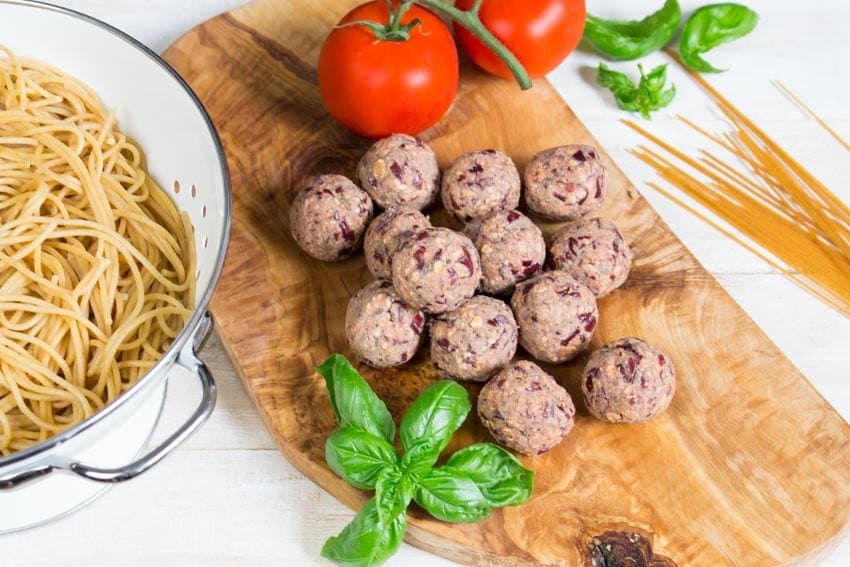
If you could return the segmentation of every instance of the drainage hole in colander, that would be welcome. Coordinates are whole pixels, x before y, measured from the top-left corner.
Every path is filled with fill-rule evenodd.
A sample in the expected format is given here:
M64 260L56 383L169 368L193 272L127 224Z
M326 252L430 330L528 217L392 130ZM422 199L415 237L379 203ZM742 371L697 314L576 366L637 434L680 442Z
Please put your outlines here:
M179 194L181 187L180 182L177 180L175 180L173 184L173 190L175 194Z
M197 195L197 187L193 184L192 186L191 184L190 194L192 198L195 198Z
M201 212L201 214L202 218L206 218L207 214L207 206L205 205L203 205Z

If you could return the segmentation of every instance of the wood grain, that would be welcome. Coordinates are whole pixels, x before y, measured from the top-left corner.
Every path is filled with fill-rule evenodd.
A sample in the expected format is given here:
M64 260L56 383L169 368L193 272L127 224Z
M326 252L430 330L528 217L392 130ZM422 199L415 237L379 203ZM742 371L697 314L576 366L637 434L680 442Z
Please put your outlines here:
M578 407L576 426L568 439L547 455L523 461L537 472L534 499L525 506L503 510L477 525L448 525L412 509L407 541L461 562L505 564L528 563L577 565L587 563L593 538L611 531L643 534L651 543L653 552L680 565L769 565L812 561L850 522L850 428L689 253L609 159L612 196L600 213L615 219L636 252L633 273L624 288L600 302L601 320L592 346L633 334L660 346L673 357L680 373L679 389L670 410L647 425L617 426L594 421L583 406L577 381L586 356L562 366L546 366L571 393ZM335 425L323 383L311 369L333 351L349 354L341 326L347 299L370 279L361 256L339 264L322 264L303 256L289 237L288 210L298 180L311 173L337 172L353 177L356 162L369 143L334 124L322 108L316 85L315 63L324 34L355 2L257 0L194 29L166 52L166 58L183 74L207 106L221 134L231 167L234 195L234 224L227 264L213 303L218 330L246 388L282 452L300 470L346 504L358 508L370 495L347 486L326 468L323 442ZM564 143L595 143L592 137L544 79L524 94L512 84L466 68L460 94L448 117L422 136L433 145L443 166L465 150L492 147L509 153L521 168L536 151ZM361 370L398 418L418 393L438 377L422 354L404 370ZM489 438L476 419L470 418L449 449Z

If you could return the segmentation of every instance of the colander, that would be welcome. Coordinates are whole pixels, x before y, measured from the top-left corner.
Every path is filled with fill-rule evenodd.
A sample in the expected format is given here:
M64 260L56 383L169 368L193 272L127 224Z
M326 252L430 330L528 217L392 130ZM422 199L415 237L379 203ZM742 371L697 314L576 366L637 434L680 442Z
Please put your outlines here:
M119 398L86 421L38 445L0 459L0 533L29 527L65 514L98 496L108 484L128 480L151 468L199 428L209 416L215 404L216 391L212 376L197 355L212 326L206 309L223 264L230 223L230 191L226 160L211 120L195 95L174 70L141 43L103 22L68 9L31 1L0 0L0 42L21 56L46 61L93 87L107 107L115 110L121 130L138 143L146 155L149 174L164 188L180 210L187 212L193 225L197 255L197 303L188 324L152 369ZM145 449L162 408L169 380L199 380L202 398L192 415L160 444Z

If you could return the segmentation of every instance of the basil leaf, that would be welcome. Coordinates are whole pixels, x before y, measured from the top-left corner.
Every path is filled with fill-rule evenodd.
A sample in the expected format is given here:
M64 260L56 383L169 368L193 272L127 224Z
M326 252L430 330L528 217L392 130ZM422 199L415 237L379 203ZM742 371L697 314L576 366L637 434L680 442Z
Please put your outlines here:
M429 458L433 455L433 463L449 442L453 434L464 422L471 408L469 395L465 388L453 381L442 380L427 388L413 403L401 420L400 429L400 437L405 451L409 451L419 440L429 440L432 444L430 453L423 454L423 458Z
M733 3L722 3L704 6L696 10L685 24L680 39L679 50L682 61L689 67L700 72L722 72L703 59L701 54L709 51L717 46L740 38L750 33L755 27L758 21L757 13L742 5Z
M639 63L639 68L642 76L641 79L641 83L639 88L643 88L654 96L658 94L664 86L666 82L666 65L660 65L652 69L648 74L644 74L642 66Z
M490 515L492 508L474 481L467 476L460 472L440 467L432 470L425 477L420 480L419 487L415 497L416 502L429 513L437 519L449 522L458 523L475 522L483 519Z
M667 90L663 90L666 82L666 65L660 65L652 69L649 73L645 74L642 65L638 65L641 75L640 83L637 87L625 74L615 71L600 63L597 78L598 83L611 91L619 108L629 111L641 113L645 118L650 119L650 112L667 106L675 96L675 86L671 85Z
M379 518L384 522L405 512L416 490L416 486L406 474L397 466L384 468L378 476L375 486L375 497Z
M671 85L666 91L662 90L666 82L666 64L660 65L652 69L648 74L644 74L643 67L639 64L638 66L641 74L641 78L636 99L638 110L645 118L650 119L650 112L657 110L666 106L672 101L675 95L675 86Z
M401 460L401 469L412 479L417 482L430 471L437 460L441 451L436 447L434 439L423 439L415 442L413 446L406 451Z
M627 75L609 68L600 62L598 69L597 81L599 85L610 90L617 98L618 102L623 98L633 96L637 90L635 85Z
M681 19L681 10L677 0L666 0L663 6L656 12L639 21L616 21L602 19L589 14L587 15L583 38L594 48L611 60L634 60L663 47L674 35Z
M401 513L387 521L383 521L379 518L375 497L366 504L349 524L336 536L328 539L322 549L322 556L340 565L354 567L368 567L380 565L396 552L402 541L407 525L406 513Z
M525 468L517 458L501 447L488 443L482 443L469 446L453 454L443 468L462 473L473 481L491 506L498 507L518 505L527 502L532 495L534 472Z
M361 430L350 427L346 427L338 430L327 438L325 452L326 460L332 471L355 487L368 490L375 488L375 483L381 471L389 467L398 465L399 459L393 446L383 439Z
M395 427L392 417L383 401L375 393L345 357L339 354L333 354L320 365L316 367L316 371L325 378L329 395L334 412L341 427L354 427L392 443L395 433Z

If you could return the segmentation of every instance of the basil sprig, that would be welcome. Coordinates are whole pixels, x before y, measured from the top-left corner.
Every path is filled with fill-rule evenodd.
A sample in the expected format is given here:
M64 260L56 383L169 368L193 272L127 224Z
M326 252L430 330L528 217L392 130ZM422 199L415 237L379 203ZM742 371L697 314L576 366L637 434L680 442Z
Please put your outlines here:
M637 87L626 74L610 69L600 62L597 78L598 83L612 92L619 108L624 110L640 112L645 118L650 119L650 112L657 110L666 106L672 101L675 95L675 86L671 84L666 90L664 88L666 84L666 64L655 67L648 73L644 73L643 67L638 63L641 78Z
M583 37L590 45L609 59L617 61L638 59L649 53L662 48L675 34L681 19L681 10L677 0L666 0L663 6L657 11L639 21L617 21L603 19L587 14Z
M700 56L719 45L741 38L750 33L755 27L758 21L757 13L743 5L732 3L721 3L704 6L696 10L685 24L680 39L679 50L682 61L689 67L701 72L720 72L724 70L714 67Z
M434 465L471 410L469 394L463 387L453 381L440 381L427 388L413 403L401 420L399 432L404 453L400 458L393 446L395 427L386 406L342 354L334 354L315 369L325 378L332 406L340 426L326 441L326 457L329 468L356 488L375 489L375 495L337 536L329 538L322 549L322 555L338 564L356 567L380 565L400 547L407 524L406 510L412 499L435 518L454 523L479 521L489 516L494 508L522 504L530 498L533 490L533 471L524 468L518 459L502 448L492 444L475 444L458 451L442 466Z

